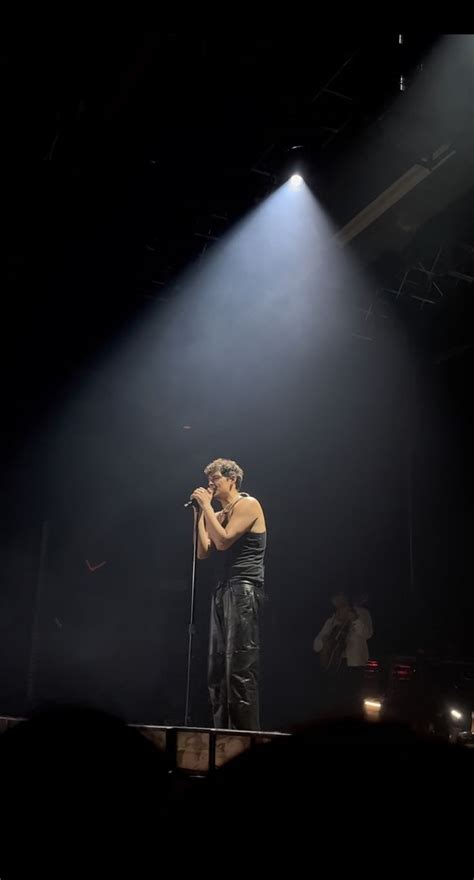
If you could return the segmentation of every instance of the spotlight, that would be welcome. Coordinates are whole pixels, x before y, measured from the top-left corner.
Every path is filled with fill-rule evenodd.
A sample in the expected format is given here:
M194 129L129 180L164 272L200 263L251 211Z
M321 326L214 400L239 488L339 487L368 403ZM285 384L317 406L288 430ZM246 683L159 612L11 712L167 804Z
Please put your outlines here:
M299 188L303 183L303 179L301 175L297 174L293 174L291 177L289 182L291 187L294 189Z

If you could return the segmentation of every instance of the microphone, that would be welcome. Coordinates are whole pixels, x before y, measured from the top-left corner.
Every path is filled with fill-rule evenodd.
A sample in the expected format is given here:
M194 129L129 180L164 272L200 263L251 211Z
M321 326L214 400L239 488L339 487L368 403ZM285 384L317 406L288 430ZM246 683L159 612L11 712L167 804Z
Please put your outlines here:
M199 510L199 504L195 498L191 499L183 505L185 509L186 508L192 507L196 510Z
M186 508L192 507L199 512L200 506L196 499L192 498L191 498L183 505L185 509ZM215 490L213 490L212 494L212 498L214 498Z

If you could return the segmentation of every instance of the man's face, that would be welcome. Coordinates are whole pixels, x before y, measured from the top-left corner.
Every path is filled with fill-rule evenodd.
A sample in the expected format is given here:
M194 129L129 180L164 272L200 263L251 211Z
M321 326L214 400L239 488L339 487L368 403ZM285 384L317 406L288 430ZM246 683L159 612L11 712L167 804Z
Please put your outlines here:
M224 494L229 492L235 481L223 476L221 473L217 472L208 476L208 487L213 493L215 498L217 499Z
M346 597L342 594L338 594L333 597L331 601L336 611L338 611L348 607L348 601Z

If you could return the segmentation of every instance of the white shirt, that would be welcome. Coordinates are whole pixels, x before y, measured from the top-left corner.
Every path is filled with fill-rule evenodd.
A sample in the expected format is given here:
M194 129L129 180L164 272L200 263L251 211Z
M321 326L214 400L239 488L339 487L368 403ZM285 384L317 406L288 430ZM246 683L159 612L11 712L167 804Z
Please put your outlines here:
M367 644L367 640L372 637L373 633L372 619L369 611L365 608L356 606L354 609L358 616L352 623L347 639L344 656L349 667L356 667L365 666L369 658L369 653ZM313 649L317 654L323 649L323 640L330 632L336 624L336 615L334 615L326 621L323 627L313 643Z

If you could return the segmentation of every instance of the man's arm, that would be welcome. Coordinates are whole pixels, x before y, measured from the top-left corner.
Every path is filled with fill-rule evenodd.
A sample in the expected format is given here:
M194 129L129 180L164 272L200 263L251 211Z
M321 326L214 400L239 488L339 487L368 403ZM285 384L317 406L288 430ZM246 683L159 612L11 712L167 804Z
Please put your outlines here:
M195 509L194 515L199 517L198 520L198 547L197 556L199 560L207 558L210 554L214 546L210 538L207 528L206 518L201 508L198 513ZM216 515L219 522L222 516L222 511L219 511Z
M353 628L357 634L362 636L367 640L373 636L373 630L372 619L369 611L362 607L356 609L358 616L354 623Z
M225 551L231 546L244 534L250 530L260 514L261 509L258 501L253 498L242 498L236 505L229 522L225 528L220 523L218 517L209 503L204 509L204 515L206 519L206 525L209 538L218 551Z
M195 509L194 515L198 517L198 539L197 556L199 560L207 558L210 554L212 545L208 532L207 532L205 519L202 510L196 511Z
M313 650L317 653L321 652L323 645L324 640L332 629L334 621L332 617L325 621L325 623L323 627L319 633L316 637L313 642Z

